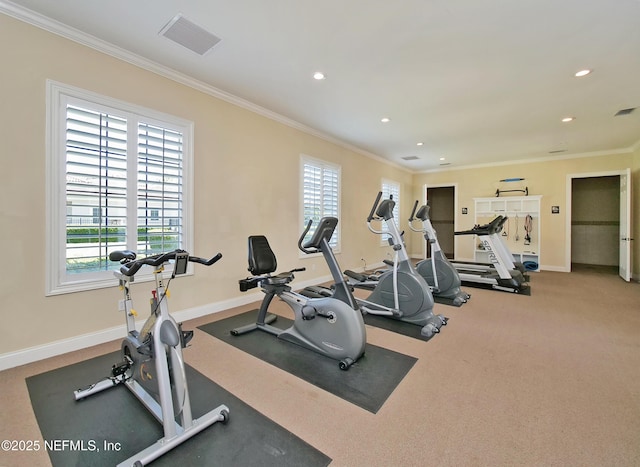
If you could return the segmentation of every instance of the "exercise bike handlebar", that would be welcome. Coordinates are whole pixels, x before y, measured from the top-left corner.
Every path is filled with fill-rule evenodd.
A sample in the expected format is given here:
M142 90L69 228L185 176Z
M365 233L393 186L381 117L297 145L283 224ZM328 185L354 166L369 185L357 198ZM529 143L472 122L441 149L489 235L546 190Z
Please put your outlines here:
M415 219L414 215L415 217L416 210L419 202L420 201L416 200L413 206L413 208L410 216L408 220L408 223L411 230L415 232L423 232L423 229L417 228L413 226L413 222Z
M378 193L369 215L367 218L367 222L372 222L370 221L374 219L375 212L383 193L380 191Z
M309 240L304 245L303 242L305 237L309 231L313 223L313 219L309 219L305 228L298 241L298 246L300 250L306 254L312 254L320 252L325 248L332 236L338 223L338 218L327 216L329 217L324 217L319 221L315 231Z
M419 202L417 199L414 203L409 220L410 224L414 219L414 216L416 212L417 207Z
M177 257L179 255L189 255L185 250L177 249L170 252L149 256L141 259L128 261L123 263L120 268L121 273L126 276L134 276L143 265L149 265L155 267L157 267ZM206 266L210 266L222 258L222 253L218 253L209 260L195 256L188 256L188 261L198 263Z
M377 230L371 225L373 220L381 222L393 219L393 210L395 206L395 202L392 195L387 199L380 201L383 193L380 191L377 196L367 220L367 225L370 231L380 235L389 233L383 230Z
M303 252L306 254L310 254L317 253L317 249L314 248L313 250L306 248L302 243L306 235L309 231L313 222L313 219L309 219L305 228L298 241L298 248Z

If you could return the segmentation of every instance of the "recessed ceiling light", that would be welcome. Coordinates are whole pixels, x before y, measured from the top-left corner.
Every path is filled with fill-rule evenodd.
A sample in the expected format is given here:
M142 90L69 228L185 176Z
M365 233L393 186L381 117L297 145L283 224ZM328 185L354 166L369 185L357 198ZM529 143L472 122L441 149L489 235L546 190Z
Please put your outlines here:
M589 69L584 69L575 73L575 77L582 77L587 75L591 73L591 70Z
M322 80L326 78L326 76L321 72L316 72L313 74L313 78L317 80Z
M390 118L386 117L382 118L381 121L382 123L386 123L390 122Z
M445 159L445 157L440 157L439 159L440 161L444 161Z
M574 118L576 117L566 117L562 119L562 122L570 122L576 119Z
M417 146L422 146L425 144L423 142L419 142L418 141Z

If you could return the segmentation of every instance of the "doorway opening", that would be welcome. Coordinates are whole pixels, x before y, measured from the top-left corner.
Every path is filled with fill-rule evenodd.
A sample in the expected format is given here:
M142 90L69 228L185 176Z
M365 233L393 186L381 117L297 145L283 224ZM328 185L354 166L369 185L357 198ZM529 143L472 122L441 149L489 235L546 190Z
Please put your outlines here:
M442 186L426 187L425 197L430 207L430 214L431 222L436 232L439 243L443 253L448 259L455 259L455 237L454 233L455 229L455 186L448 186ZM431 257L430 244L426 241L426 258Z
M571 270L588 270L614 274L618 274L620 252L619 241L620 219L620 175L572 179L571 240Z
M619 171L573 174L567 175L566 194L567 205L566 228L566 250L565 265L567 271L572 271L574 266L580 268L585 266L593 269L610 270L617 266L618 275L629 283L631 279L632 266L631 243L631 229L632 225L631 212L631 170L627 168Z

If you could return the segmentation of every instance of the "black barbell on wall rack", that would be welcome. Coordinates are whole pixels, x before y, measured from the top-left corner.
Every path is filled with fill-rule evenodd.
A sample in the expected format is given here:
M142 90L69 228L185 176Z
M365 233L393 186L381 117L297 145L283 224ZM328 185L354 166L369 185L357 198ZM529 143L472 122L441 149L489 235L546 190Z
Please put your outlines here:
M523 188L525 189L517 190L503 190L497 189L495 193L496 197L499 197L501 193L516 192L520 192L525 194L525 196L528 196L528 187Z

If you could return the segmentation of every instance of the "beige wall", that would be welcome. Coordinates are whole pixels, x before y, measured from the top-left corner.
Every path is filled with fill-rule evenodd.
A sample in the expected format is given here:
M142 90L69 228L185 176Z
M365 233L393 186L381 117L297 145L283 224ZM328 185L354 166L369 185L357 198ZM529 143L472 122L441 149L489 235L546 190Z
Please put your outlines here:
M49 79L195 121L195 246L193 254L208 257L221 250L224 259L210 268L198 267L193 277L184 277L173 283L172 311L193 308L240 297L237 280L247 276L246 239L249 234L267 234L283 269L305 266L308 271L297 275L298 282L329 275L321 258L300 259L296 247L301 222L298 209L299 189L299 157L303 154L340 164L342 171L342 251L338 259L344 269L361 267L363 257L368 264L379 262L384 253L377 236L367 232L365 220L383 177L401 182L403 193L410 197L412 177L410 173L313 136L13 19L0 14L0 68L2 115L0 130L2 170L0 174L0 241L5 249L0 284L0 355L121 325L125 321L115 305L121 296L117 288L45 297L45 82ZM148 286L133 286L133 293L140 309L147 300Z
M636 144L633 155L632 172L632 189L633 193L632 202L632 219L633 223L632 232L632 238L635 238L632 242L633 260L633 275L636 280L640 280L640 144Z
M221 251L225 257L211 268L198 267L194 276L181 278L173 285L172 311L183 310L239 299L237 280L246 276L246 235L261 233L269 237L282 269L305 266L308 272L298 274L298 281L308 281L329 274L321 258L300 259L296 246L301 221L298 217L299 159L301 153L342 165L342 252L337 256L343 269L378 263L387 254L378 237L367 231L365 220L383 177L402 184L403 220L408 217L412 199L421 198L421 185L428 183L457 182L461 206L473 207L472 196L491 196L493 181L503 177L526 176L531 193L543 194L543 210L548 213L552 204L559 204L564 211L564 173L620 168L634 165L635 186L639 186L640 149L633 155L560 162L553 172L541 164L416 175L298 130L6 16L0 14L0 104L0 133L2 170L0 174L0 243L4 248L0 285L0 357L120 326L124 321L115 304L120 297L117 287L45 298L45 82L49 79L195 121L195 255L208 256ZM562 215L544 219L544 264L562 265L565 225ZM150 287L133 285L134 299L143 307ZM455 220L460 228L473 224L473 214ZM408 235L409 249L414 240Z
M640 203L639 174L640 152L637 148L634 153L614 154L569 159L547 160L542 162L461 169L419 174L414 175L414 196L422 197L424 184L433 185L457 184L458 206L455 223L457 230L469 229L473 226L475 218L473 197L493 197L497 188L511 189L519 183L499 184L499 180L509 178L526 178L522 185L528 187L529 195L541 195L541 265L542 269L565 270L566 265L567 175L610 172L631 168L635 186L633 198L634 212L634 239L640 234L638 224L638 207ZM460 258L473 259L473 238L464 236L457 238L456 256ZM633 241L634 277L638 277L640 269L640 242ZM414 234L414 254L421 254L419 243ZM551 214L551 206L560 206L560 214ZM460 211L464 207L468 207L468 215L462 215ZM502 196L518 195L515 193Z

